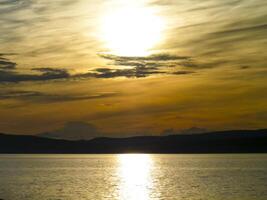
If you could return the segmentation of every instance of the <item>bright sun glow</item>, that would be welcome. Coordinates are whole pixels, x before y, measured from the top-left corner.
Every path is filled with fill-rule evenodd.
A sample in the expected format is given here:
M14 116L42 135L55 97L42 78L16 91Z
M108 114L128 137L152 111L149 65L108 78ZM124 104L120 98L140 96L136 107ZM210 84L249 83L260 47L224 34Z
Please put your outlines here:
M151 49L161 41L163 26L164 25L162 17L157 16L153 10L145 7L135 6L125 6L113 11L106 14L102 22L102 34L101 34L108 49L113 54L124 56L144 56L148 54Z
M149 200L150 198L150 188L152 187L151 176L151 168L153 164L152 161L153 161L150 155L144 154L123 154L125 155L120 155L118 156L119 166L119 171L121 183L120 184L120 199L123 200Z

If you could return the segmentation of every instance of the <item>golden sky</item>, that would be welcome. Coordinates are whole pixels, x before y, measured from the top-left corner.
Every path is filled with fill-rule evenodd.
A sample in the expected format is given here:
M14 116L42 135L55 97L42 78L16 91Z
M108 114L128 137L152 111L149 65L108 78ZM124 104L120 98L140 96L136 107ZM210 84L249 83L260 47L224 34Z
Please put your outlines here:
M169 0L111 0L107 1L93 0L0 0L0 132L22 134L36 134L48 132L70 135L75 131L77 137L149 135L156 135L180 132L193 127L197 127L202 130L250 129L267 128L267 2L260 0L183 0L179 1Z

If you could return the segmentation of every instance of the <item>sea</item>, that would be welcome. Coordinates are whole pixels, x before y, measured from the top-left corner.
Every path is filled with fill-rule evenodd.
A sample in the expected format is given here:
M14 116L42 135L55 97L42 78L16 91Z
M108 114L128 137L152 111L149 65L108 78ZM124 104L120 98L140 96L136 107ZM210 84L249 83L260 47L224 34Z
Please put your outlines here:
M0 200L100 200L104 199L117 200L267 200L267 154L104 154L46 155L42 154L30 155L8 155L2 154L0 157Z

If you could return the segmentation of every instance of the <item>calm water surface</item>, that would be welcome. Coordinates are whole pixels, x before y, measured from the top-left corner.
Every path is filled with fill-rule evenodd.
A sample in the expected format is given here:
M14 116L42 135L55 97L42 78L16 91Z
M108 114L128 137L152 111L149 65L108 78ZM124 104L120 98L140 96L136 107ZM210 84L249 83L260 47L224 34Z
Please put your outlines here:
M9 200L81 200L89 199L96 200L106 199L123 200L157 200L161 199L168 200L267 200L267 154L219 155L161 155L139 154L124 154L122 155L0 155L0 199Z

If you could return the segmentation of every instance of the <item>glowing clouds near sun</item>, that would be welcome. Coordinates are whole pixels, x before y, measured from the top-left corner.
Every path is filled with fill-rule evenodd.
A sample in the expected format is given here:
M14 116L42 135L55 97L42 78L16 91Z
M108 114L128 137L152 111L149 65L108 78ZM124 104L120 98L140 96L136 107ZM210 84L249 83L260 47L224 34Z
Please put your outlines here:
M151 9L146 7L134 6L124 6L108 13L102 18L101 25L101 37L104 42L106 47L110 53L123 56L143 56L148 55L150 50L158 44L162 39L162 34L164 26L163 18L155 14L155 11Z

